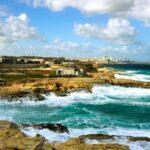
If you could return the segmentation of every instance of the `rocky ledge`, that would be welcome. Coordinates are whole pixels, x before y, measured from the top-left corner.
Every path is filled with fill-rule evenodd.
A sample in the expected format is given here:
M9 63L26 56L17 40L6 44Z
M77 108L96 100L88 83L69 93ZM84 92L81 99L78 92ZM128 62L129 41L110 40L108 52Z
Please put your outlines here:
M129 150L129 147L125 145L116 144L112 144L108 142L105 141L109 140L113 140L117 137L115 136L106 135L100 134L94 134L79 136L81 137L71 139L63 143L58 142L52 143L51 143L43 137L39 135L37 135L34 137L30 137L26 135L22 132L21 131L20 127L14 123L6 121L0 121L0 150ZM137 137L126 137L129 141L133 142L140 141L150 142L150 139L142 137L143 138ZM49 128L48 126L50 126L47 124L36 124L35 127L40 128ZM91 144L86 141L88 140L96 140L100 141L100 144ZM52 129L52 125L51 123L50 128L50 129ZM118 137L116 138L120 138L122 137ZM61 127L62 129L62 126L58 126Z
M45 138L38 135L34 137L30 137L24 134L17 125L11 122L5 121L0 121L0 149L3 150L109 150L107 149L114 150L128 150L128 147L123 145L113 144L86 144L84 138L78 137L80 138L70 139L69 141L62 143L50 144ZM51 136L50 134L49 136Z
M103 85L109 84L110 85L116 85L128 87L135 87L150 88L150 82L143 82L131 80L123 79L116 79L114 76L115 72L111 70L107 69L102 69L98 71L100 72L92 73L88 74L88 77L73 77L69 78L65 77L51 78L35 79L31 79L18 81L8 82L5 84L1 84L0 87L0 99L6 99L11 101L13 100L17 100L21 98L27 97L32 100L43 100L44 98L45 97L41 94L46 94L52 92L56 94L61 96L65 96L67 94L66 93L78 90L86 90L90 91L94 84Z

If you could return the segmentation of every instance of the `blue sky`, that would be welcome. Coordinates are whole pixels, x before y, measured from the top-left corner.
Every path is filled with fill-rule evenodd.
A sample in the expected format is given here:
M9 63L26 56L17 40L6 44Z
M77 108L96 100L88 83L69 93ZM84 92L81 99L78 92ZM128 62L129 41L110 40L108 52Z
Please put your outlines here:
M62 56L74 58L81 57L94 57L111 56L117 58L127 58L142 61L150 61L150 0L116 0L115 4L113 0L92 0L94 1L86 0L47 0L0 0L0 55L27 55L50 56Z

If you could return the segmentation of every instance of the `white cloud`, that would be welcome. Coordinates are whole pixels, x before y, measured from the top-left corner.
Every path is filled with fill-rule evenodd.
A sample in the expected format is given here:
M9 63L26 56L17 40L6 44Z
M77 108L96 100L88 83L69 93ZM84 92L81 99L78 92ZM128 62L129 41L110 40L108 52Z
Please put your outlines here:
M55 51L64 52L77 51L81 52L82 51L86 51L90 49L91 48L89 44L88 43L80 44L75 42L65 41L64 41L60 39L56 39L50 44L44 45L44 48L47 49L53 50Z
M99 13L116 12L125 11L131 7L133 3L133 0L21 0L29 4L31 4L35 7L40 7L38 6L47 7L55 11L59 11L67 7L71 7L76 8L83 12L88 13L96 13L101 14Z
M1 46L6 46L7 44L11 44L15 42L34 39L42 40L41 36L39 34L35 28L34 27L30 27L28 24L28 18L26 14L23 13L18 16L10 16L3 22L2 20L0 23L0 46L3 47Z
M75 24L74 26L74 30L76 34L85 37L107 40L115 43L123 45L128 44L132 44L134 42L136 33L135 28L131 26L131 25L128 20L119 18L112 18L114 19L110 19L107 24L106 27L102 27L97 25L89 24Z
M132 8L128 13L128 15L138 19L141 20L142 20L146 23L145 24L149 26L150 24L150 0L134 0L134 4Z
M53 56L63 56L67 57L88 58L96 57L109 56L121 58L123 58L127 57L132 59L136 59L136 58L140 60L144 56L147 61L149 58L149 56L147 52L148 47L145 47L145 45L141 45L139 50L139 46L133 46L135 47L123 45L111 46L113 45L108 46L96 45L89 43L79 43L68 41L64 41L59 39L55 39L53 42L46 45L44 45L39 49L41 50L42 48L42 52L37 50L34 51L40 54L38 55Z
M84 13L91 14L109 14L125 16L133 17L140 20L144 20L147 24L150 22L150 0L19 0L30 4L31 4L35 7L46 7L54 11L60 11L68 7L72 7L77 9Z
M49 56L54 56L58 57L60 56L74 58L89 58L96 57L96 58L104 56L109 56L117 58L124 58L126 57L130 59L135 59L143 61L143 57L145 61L150 59L149 51L150 45L145 46L147 45L136 46L132 47L133 46L127 46L121 45L115 46L109 45L111 46L103 45L96 45L89 43L79 43L68 41L64 41L59 39L55 39L54 41L45 45L44 43L42 44L38 44L34 45L33 43L26 45L22 45L15 43L11 44L11 47L6 47L2 50L1 48L0 51L0 55L19 55L17 56L23 55L27 55L44 56L48 57Z

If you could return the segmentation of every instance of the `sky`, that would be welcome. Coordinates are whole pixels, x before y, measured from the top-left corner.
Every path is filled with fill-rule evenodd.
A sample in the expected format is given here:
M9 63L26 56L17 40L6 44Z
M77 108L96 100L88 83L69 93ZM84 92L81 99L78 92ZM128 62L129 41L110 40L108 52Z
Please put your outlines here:
M138 61L150 61L150 0L0 0L0 56L5 55L21 56L22 55L51 57L52 56L61 56L69 58L97 58L105 56L108 56L121 59L126 58Z

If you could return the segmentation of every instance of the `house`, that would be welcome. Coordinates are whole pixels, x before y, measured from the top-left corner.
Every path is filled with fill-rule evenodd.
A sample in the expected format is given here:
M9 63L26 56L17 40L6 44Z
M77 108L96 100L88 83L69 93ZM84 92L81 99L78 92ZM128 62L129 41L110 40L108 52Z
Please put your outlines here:
M81 76L85 75L85 74L84 70L80 68L75 67L73 68L61 68L56 70L56 75L61 76Z
M1 56L0 59L0 63L4 62L3 61Z
M28 59L26 58L17 58L17 63L22 64L24 64L28 62Z
M28 58L28 63L39 64L43 64L45 60L42 58L30 58L29 60Z

